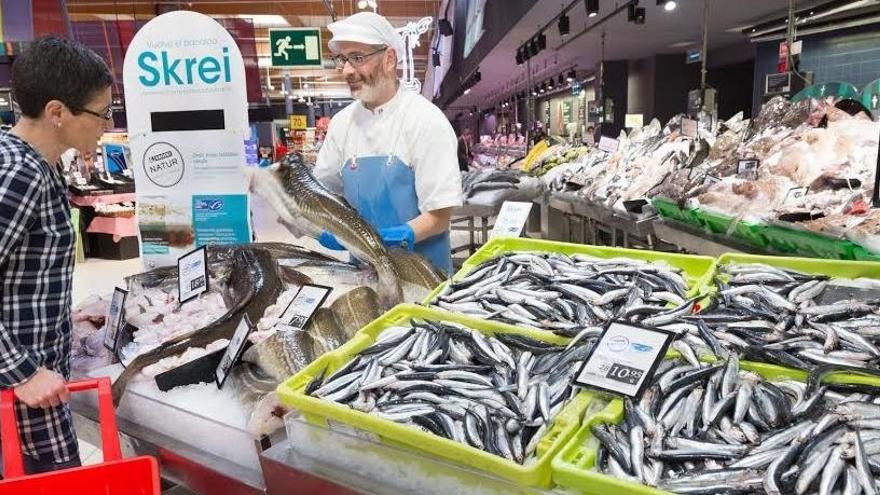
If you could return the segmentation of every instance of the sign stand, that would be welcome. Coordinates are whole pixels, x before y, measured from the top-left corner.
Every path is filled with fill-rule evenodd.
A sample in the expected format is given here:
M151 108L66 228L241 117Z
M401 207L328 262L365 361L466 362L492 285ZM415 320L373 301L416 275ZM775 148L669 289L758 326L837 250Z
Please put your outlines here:
M123 71L132 168L136 185L141 252L148 267L172 265L180 256L198 246L209 244L235 244L251 242L249 197L244 172L246 159L245 142L250 137L244 66L238 46L227 30L210 17L191 11L174 11L155 17L136 33L126 53Z

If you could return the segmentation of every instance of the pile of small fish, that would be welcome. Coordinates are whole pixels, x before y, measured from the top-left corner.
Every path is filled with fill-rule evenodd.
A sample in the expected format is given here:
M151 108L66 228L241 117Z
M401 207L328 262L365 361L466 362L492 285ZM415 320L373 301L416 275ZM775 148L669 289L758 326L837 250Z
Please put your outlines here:
M726 350L734 351L751 360L769 362L801 369L810 369L820 364L843 365L859 368L877 368L880 364L880 301L871 299L880 295L880 286L867 280L832 279L826 276L809 274L760 264L727 264L720 267L716 303L698 315L685 318L690 321L687 325L716 356L723 356Z
M481 264L465 277L450 283L433 304L444 310L517 325L523 325L552 331L557 334L571 337L585 332L597 337L603 325L613 318L653 326L669 323L691 312L695 302L687 299L687 283L678 269L662 263L652 263L629 259L600 259L578 254L518 252L504 255Z
M880 466L880 398L860 394L842 395L821 386L815 388L795 381L770 382L753 373L741 371L735 356L725 362L697 367L678 361L664 361L658 371L651 386L638 402L626 399L626 419L619 425L594 424L592 431L601 444L596 466L599 470L619 478L682 494L750 493L785 494L821 493L872 494L878 493L873 470Z
M326 377L319 376L306 388L306 393L393 421L415 426L437 435L468 445L522 464L534 455L536 447L554 417L577 392L570 383L589 351L586 346L560 346L513 334L484 335L468 328L443 322L414 320L407 326L389 328L380 335L376 342L339 370Z

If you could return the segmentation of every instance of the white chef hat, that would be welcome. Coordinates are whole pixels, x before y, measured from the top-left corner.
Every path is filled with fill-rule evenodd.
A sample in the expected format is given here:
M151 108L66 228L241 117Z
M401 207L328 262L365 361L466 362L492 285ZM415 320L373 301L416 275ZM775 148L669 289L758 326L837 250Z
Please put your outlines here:
M328 28L334 36L329 42L329 48L334 52L338 53L338 42L355 42L373 45L384 45L395 50L398 64L401 64L404 54L404 43L402 37L386 18L373 12L360 12L342 20L329 24Z

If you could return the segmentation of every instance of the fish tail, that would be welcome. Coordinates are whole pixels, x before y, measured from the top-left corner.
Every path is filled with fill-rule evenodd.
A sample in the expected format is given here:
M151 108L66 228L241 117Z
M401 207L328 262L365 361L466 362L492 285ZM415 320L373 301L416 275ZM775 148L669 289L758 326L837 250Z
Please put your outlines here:
M390 258L386 259L377 263L376 268L378 279L378 294L383 308L387 310L403 301L403 293L398 272Z

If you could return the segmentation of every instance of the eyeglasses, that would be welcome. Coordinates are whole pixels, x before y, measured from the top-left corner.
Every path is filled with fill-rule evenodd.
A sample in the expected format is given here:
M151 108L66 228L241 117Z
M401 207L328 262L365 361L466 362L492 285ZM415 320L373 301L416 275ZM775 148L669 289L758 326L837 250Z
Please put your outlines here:
M338 55L331 57L338 69L343 69L346 63L350 63L354 67L360 67L364 65L369 57L385 51L389 47L384 47L370 53L361 55L355 55L348 57L344 55Z
M94 116L108 121L112 120L113 116L113 112L112 107L108 107L107 110L102 113L96 112L85 108L73 107L69 107L72 112L80 112L89 114Z

